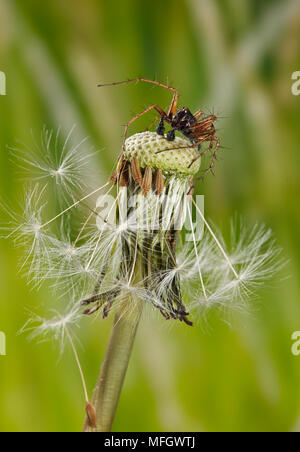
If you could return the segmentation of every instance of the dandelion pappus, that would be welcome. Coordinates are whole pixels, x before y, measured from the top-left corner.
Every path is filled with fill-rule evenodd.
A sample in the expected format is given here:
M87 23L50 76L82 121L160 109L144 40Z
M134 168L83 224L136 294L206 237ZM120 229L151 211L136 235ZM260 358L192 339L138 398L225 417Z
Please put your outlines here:
M126 124L124 133L123 150L130 125L143 115L155 109L160 115L152 122L150 127L158 120L160 120L156 129L157 134L164 136L169 141L174 141L176 131L180 132L191 141L191 146L199 148L199 155L191 161L190 166L197 160L209 152L212 151L211 163L201 176L202 179L213 169L217 159L217 154L220 147L220 138L216 136L215 122L218 116L212 115L205 115L201 109L197 111L193 114L188 107L177 109L178 101L178 90L172 87L150 79L142 78L136 78L123 81L106 84L99 84L98 87L109 86L115 86L140 81L156 85L173 92L173 97L168 112L166 112L159 106L155 104L148 107L136 115ZM171 130L165 135L165 123L170 124ZM207 148L201 151L201 147L204 142L210 143ZM166 152L170 149L160 152Z

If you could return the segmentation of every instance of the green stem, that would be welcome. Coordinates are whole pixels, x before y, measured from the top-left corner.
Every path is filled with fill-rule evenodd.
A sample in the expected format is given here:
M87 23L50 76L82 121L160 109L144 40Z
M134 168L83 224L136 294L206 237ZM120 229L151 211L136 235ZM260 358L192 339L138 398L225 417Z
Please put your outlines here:
M121 308L116 315L105 357L101 367L99 378L94 393L92 402L96 409L97 427L94 429L89 426L87 420L85 421L84 432L110 432L115 415L119 400L135 338L142 311L143 303L139 302L134 305L132 299L127 302L133 304L134 313L130 312L130 308L127 303L122 304Z

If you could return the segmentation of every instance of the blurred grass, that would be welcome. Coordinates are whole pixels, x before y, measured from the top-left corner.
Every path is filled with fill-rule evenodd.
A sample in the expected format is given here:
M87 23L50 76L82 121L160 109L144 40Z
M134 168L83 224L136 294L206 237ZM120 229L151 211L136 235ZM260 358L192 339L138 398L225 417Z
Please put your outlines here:
M291 333L300 329L300 248L299 177L300 99L291 95L291 74L300 68L299 1L194 0L141 2L137 0L120 1L117 7L104 0L68 1L0 0L0 69L7 75L7 97L0 97L0 198L12 202L20 196L22 184L6 147L19 139L30 145L30 129L38 135L44 123L49 128L68 130L76 122L79 135L87 135L99 152L99 184L107 178L116 162L122 139L122 126L131 116L151 104L168 105L170 94L147 85L97 89L95 84L140 76L166 81L180 89L180 105L186 104L193 110L202 107L221 116L218 132L224 146L214 177L210 176L197 190L206 195L206 213L218 224L226 224L237 211L250 222L263 221L272 227L290 262L283 275L290 275L289 279L274 281L275 288L265 288L260 295L261 301L250 314L233 313L230 327L219 315L212 313L208 319L200 319L200 327L191 329L176 324L171 328L161 320L146 319L140 330L114 427L115 431L217 431L288 431L300 428L300 360L291 355ZM21 250L14 250L11 243L0 241L0 330L7 334L7 357L0 357L0 384L1 390L0 431L65 431L80 430L83 422L83 401L78 374L69 348L59 359L59 348L49 343L28 342L26 335L16 335L29 316L25 309L42 311L44 301L49 307L54 300L47 291L32 292L17 272L17 260L23 257ZM78 334L82 343L80 352L90 391L95 383L107 341L111 320L101 322L86 320ZM142 120L132 131L142 128Z

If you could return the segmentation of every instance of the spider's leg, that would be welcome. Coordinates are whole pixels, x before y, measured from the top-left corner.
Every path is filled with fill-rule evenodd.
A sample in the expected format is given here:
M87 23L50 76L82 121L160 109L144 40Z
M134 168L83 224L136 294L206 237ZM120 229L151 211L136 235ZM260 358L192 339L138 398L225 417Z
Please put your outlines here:
M188 166L189 169L195 162L201 158L201 157L200 153L198 156L194 158Z
M153 84L173 92L173 98L167 115L170 120L173 116L176 111L177 106L178 102L178 90L172 87L156 81L144 78L134 78L136 79L131 79L118 82L115 82L107 84L99 84L98 87L111 86L115 86L129 83L134 82L139 82L139 81Z
M174 147L162 150L156 152L156 154L159 154L164 152L168 152L168 151L184 149L196 147L199 145L200 142L200 145L203 140L195 143L191 143L187 145L181 146L174 146Z
M194 145L198 147L198 150L200 150L202 143L204 143L206 141L210 141L210 146L205 149L201 152L199 154L196 158L193 159L189 166L189 169L193 164L194 162L198 160L198 159L203 157L205 154L211 150L211 143L213 143L213 141L211 138L205 137L203 138L198 140Z
M199 109L201 110L196 111L193 116L195 117L197 121L199 121L201 117L202 117L204 113L203 110Z
M164 118L161 117L161 118L158 125L156 129L156 133L159 135L164 136L165 130L164 122Z
M161 119L161 116L160 115L158 116L149 124L145 130L145 131L149 131L155 124L157 121Z
M171 119L174 115L176 111L178 102L178 93L176 89L174 92L173 98L171 104L169 108L168 114L168 118Z
M160 154L161 153L170 151L175 150L185 149L197 147L202 145L201 144L205 141L207 141L207 138L204 139L199 139L197 142L188 144L189 145L179 146L174 146L174 147L162 150L156 152L156 154ZM202 155L201 153L200 157ZM206 153L206 150L205 151Z
M210 165L204 172L201 176L201 180L202 179L213 169L217 159L217 155L220 145L220 139L217 137L213 136L211 139L211 143L216 142L216 146L212 156L211 164ZM209 149L211 149L211 145L210 143Z
M167 121L167 116L165 112L157 105L153 105L146 108L146 109L136 115L126 124L124 132L123 146L122 147L124 152L125 148L125 143L127 136L128 130L131 124L141 117L142 116L147 113L154 109L161 115L159 116L166 118Z
M98 84L98 87L103 87L114 86L131 83L132 82L139 82L139 81L153 84L159 86L163 88L171 91L175 93L178 93L177 89L175 89L175 88L162 83L157 81L140 77L132 79L131 79L115 82L108 83L102 84Z
M174 128L170 130L167 134L167 140L170 141L174 141L175 139L175 134L176 128L175 130Z

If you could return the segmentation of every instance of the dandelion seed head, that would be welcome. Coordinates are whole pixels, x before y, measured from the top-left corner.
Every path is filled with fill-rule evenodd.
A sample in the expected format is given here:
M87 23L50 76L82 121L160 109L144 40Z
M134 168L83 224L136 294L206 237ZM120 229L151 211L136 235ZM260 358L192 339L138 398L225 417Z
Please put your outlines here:
M43 144L45 153L43 163L37 164L30 153L25 156L26 163L39 180L50 178L58 186L64 188L69 197L67 208L50 220L45 218L48 193L37 184L29 190L22 205L22 215L12 214L13 234L18 244L25 245L28 251L26 260L22 263L35 287L39 287L45 282L61 302L69 307L65 316L57 315L51 320L39 319L37 331L42 337L50 332L61 341L66 327L74 325L85 314L101 313L104 318L112 311L121 307L127 315L136 312L135 307L142 303L149 309L159 312L167 319L176 319L191 325L191 318L216 307L223 311L227 308L240 309L252 300L258 288L274 275L280 268L279 253L270 230L258 225L251 229L245 223L232 224L230 244L225 242L221 232L210 226L203 214L199 212L204 224L204 232L200 239L195 235L192 222L191 176L200 169L200 159L193 161L199 154L197 149L190 146L190 141L177 137L172 143L155 133L147 132L128 138L117 167L116 186L116 196L113 200L108 213L102 215L101 204L87 209L77 231L73 219L82 214L78 208L84 200L83 209L89 195L78 201L75 191L86 186L83 175L87 160L78 154L79 146L69 145L72 133L68 135L62 147L58 145L59 135L44 131ZM190 223L190 241L178 240L185 221ZM54 234L51 225L56 222L60 225ZM155 179L158 169L160 177L159 184ZM68 216L71 210L75 216Z
M142 168L149 166L152 168L159 168L165 171L172 171L187 175L194 175L199 171L201 161L196 148L190 147L190 143L185 139L176 136L174 141L168 141L163 137L153 132L149 132L147 131L133 135L126 140L125 146L124 159L131 161L133 157L136 157ZM190 165L194 159L197 159L191 166Z

